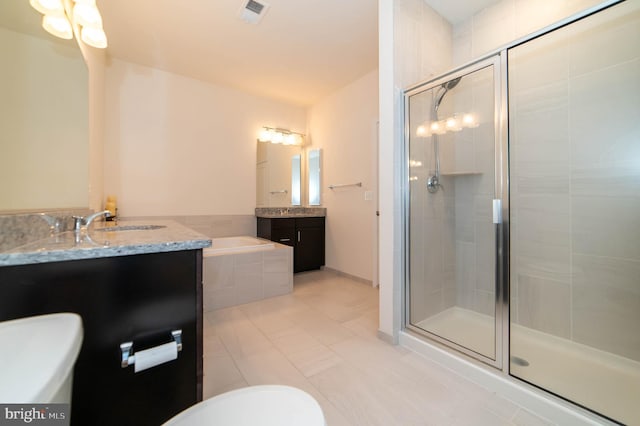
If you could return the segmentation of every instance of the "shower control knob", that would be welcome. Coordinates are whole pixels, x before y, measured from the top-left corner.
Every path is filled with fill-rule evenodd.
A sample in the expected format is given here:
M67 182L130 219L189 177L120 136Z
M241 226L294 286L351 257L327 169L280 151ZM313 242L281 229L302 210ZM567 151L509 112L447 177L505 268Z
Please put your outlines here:
M435 175L432 176L431 175L427 181L427 189L429 193L436 193L438 190L440 186L439 182L439 178Z

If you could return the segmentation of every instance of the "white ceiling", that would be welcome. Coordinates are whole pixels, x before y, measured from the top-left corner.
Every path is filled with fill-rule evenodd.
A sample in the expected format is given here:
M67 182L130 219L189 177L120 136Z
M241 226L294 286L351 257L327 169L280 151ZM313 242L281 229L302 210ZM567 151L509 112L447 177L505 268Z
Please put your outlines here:
M331 92L346 85L377 67L377 0L264 0L271 5L262 21L256 25L246 23L237 17L243 4L242 0L103 0L98 2L109 41L108 54L113 57L222 85L233 87L260 95L302 105L309 105Z
M377 0L257 0L271 5L261 22L256 25L246 23L238 18L244 0L98 0L109 42L108 54L113 57L264 96L300 105L309 105L378 67ZM38 25L41 15L29 7L27 0L0 0L0 25L19 31L29 31L38 36L53 39ZM424 0L454 25L498 0Z

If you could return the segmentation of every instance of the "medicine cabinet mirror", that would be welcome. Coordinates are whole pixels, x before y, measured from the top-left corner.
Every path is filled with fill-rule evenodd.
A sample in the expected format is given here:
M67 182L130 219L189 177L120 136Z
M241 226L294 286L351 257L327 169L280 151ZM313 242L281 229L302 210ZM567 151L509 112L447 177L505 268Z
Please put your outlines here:
M279 207L300 206L302 199L302 173L301 169L302 163L302 151L301 146L276 144L265 142L257 142L256 181L256 207Z
M308 191L309 197L308 204L311 206L317 206L321 205L321 149L312 149L308 151Z

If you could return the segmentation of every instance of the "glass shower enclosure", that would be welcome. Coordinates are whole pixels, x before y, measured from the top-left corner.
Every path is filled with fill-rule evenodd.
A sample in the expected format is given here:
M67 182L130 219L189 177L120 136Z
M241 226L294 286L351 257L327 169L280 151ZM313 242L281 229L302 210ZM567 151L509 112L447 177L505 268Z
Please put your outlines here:
M406 190L405 203L405 328L496 368L496 374L510 376L617 422L632 424L640 419L640 182L640 1L625 1L610 5L515 43L479 61L405 91Z

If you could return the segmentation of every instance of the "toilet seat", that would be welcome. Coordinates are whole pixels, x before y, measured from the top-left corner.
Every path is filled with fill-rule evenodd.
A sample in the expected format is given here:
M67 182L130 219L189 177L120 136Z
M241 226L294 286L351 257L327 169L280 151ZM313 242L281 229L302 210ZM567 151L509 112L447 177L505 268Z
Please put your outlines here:
M261 385L248 387L224 393L201 402L180 413L166 422L164 426L189 426L216 425L251 426L259 425L268 426L304 425L309 426L326 426L322 410L316 400L307 393L294 387L278 385Z

